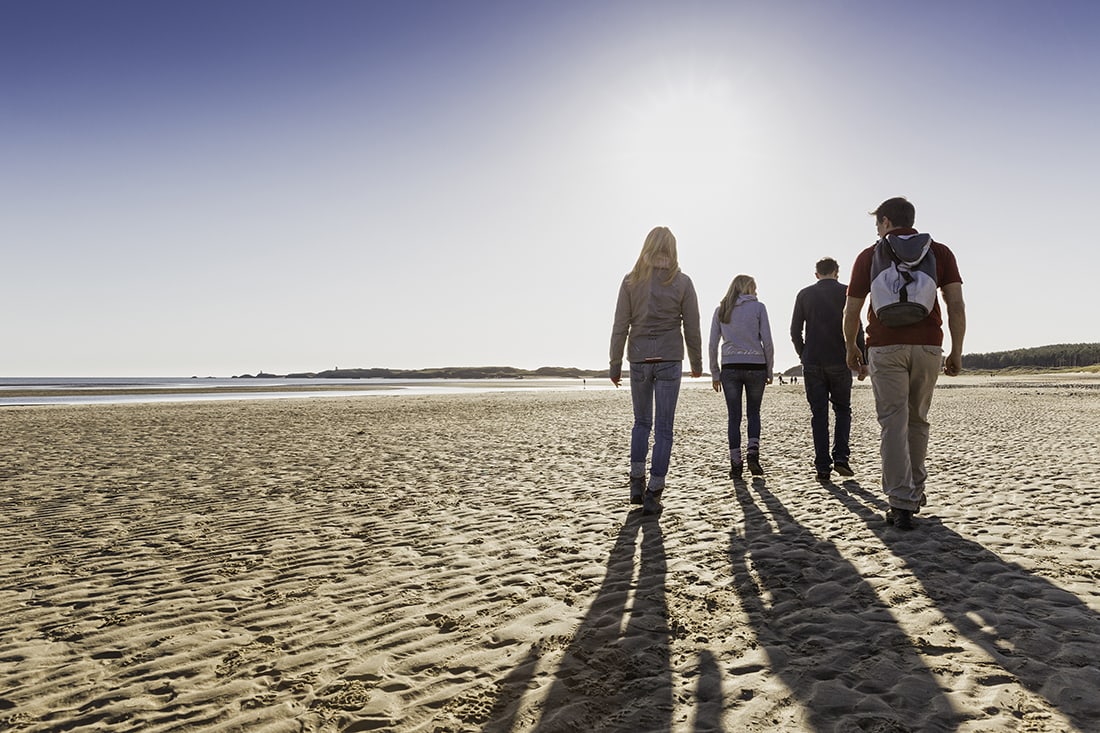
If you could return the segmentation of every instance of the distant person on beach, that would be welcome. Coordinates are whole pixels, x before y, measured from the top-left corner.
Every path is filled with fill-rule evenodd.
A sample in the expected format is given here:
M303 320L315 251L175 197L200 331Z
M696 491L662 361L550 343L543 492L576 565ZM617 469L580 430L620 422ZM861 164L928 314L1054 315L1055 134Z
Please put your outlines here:
M697 296L692 280L679 269L675 236L667 227L655 227L648 235L633 269L624 278L619 289L610 343L610 378L617 388L621 382L624 347L629 362L630 384L634 418L630 444L630 502L642 505L645 514L659 513L671 455L674 420L682 376L685 340L693 378L702 375L701 335ZM646 462L651 431L654 435L648 486L646 480Z
M832 469L845 478L855 475L850 466L851 395L853 374L848 366L844 335L842 326L847 287L839 282L839 265L835 259L827 256L816 263L816 283L801 290L796 297L790 327L790 336L803 367L803 385L811 411L811 425L814 447L814 464L818 480L829 480ZM830 402L834 413L834 435L830 451L829 416ZM865 351L862 327L857 332L857 341L860 351ZM860 381L866 377L865 367L861 367L858 374Z
M715 311L712 320L709 343L709 357L713 390L724 394L727 408L727 424L731 479L740 479L743 475L743 464L747 463L752 475L763 475L763 469L760 462L761 408L765 386L772 383L774 347L766 307L757 298L756 281L749 275L739 274L733 280L726 294ZM744 394L748 440L744 457L741 448L742 393ZM721 357L719 366L719 345Z
M912 529L912 518L926 502L925 489L927 474L925 462L929 437L928 413L939 371L954 377L961 372L966 320L961 277L954 254L948 247L915 230L915 208L907 199L899 197L886 200L873 212L879 240L859 254L853 266L843 320L848 365L853 371L864 367L864 357L857 340L863 303L870 296L867 331L867 360L881 432L882 483L890 506L885 520L900 529ZM931 281L927 315L907 325L886 326L887 306L900 299L910 311L916 298L909 300L909 287L900 288L898 283L914 284L921 280ZM945 361L943 354L943 329L937 290L941 291L946 308L952 345ZM898 298L903 290L907 298Z

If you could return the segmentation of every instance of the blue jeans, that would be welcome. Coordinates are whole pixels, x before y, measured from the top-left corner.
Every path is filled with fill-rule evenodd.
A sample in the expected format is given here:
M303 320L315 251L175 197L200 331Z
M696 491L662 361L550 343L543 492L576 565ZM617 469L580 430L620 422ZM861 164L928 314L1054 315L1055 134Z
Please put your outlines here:
M803 378L806 397L811 410L811 424L815 455L815 467L820 471L828 471L834 462L848 463L850 455L850 435L852 418L851 407L852 374L847 365L820 366L816 365L803 365ZM830 454L829 418L829 406L831 402L835 419L833 443Z
M728 437L731 461L740 463L742 401L742 391L745 397L745 409L747 417L748 449L759 449L761 426L760 410L767 379L766 370L732 369L723 367L720 373L720 378L728 412Z
M663 488L670 461L675 413L682 376L682 362L659 362L630 363L630 382L634 416L630 450L631 476L644 476L646 459L648 454L650 433L654 434L652 460L650 470L650 489L657 493Z

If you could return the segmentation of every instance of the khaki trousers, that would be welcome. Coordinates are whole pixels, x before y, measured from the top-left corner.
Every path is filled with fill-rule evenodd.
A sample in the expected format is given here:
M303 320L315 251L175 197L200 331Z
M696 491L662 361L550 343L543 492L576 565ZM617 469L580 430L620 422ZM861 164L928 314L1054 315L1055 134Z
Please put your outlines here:
M881 429L880 444L883 488L892 507L916 512L925 503L926 459L929 436L928 414L935 385L942 368L943 350L939 346L893 345L868 348L869 371L876 405L877 418Z

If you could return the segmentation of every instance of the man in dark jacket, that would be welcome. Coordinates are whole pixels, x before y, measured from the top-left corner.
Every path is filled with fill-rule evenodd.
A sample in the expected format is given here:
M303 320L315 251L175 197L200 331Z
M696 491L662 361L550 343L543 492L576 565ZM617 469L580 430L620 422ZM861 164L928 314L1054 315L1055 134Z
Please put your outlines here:
M816 283L801 290L796 297L790 329L792 341L803 365L803 384L812 415L811 422L815 454L814 463L818 479L829 480L832 469L842 476L855 475L849 464L850 446L852 373L847 364L845 343L842 325L847 286L839 282L839 265L834 258L825 258L816 263ZM829 429L829 403L833 406L835 427L831 452ZM863 335L860 329L859 346L863 349ZM858 376L861 380L867 375L862 368Z

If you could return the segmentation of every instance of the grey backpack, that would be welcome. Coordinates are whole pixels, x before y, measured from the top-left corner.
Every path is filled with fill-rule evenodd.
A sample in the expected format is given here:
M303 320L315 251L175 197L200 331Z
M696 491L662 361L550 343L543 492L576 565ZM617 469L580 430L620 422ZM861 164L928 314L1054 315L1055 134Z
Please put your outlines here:
M936 278L936 265L935 256L931 249L932 239L928 234L888 235L876 243L872 259L870 296L872 308L881 323L891 329L918 323L930 314L936 303L938 284Z

